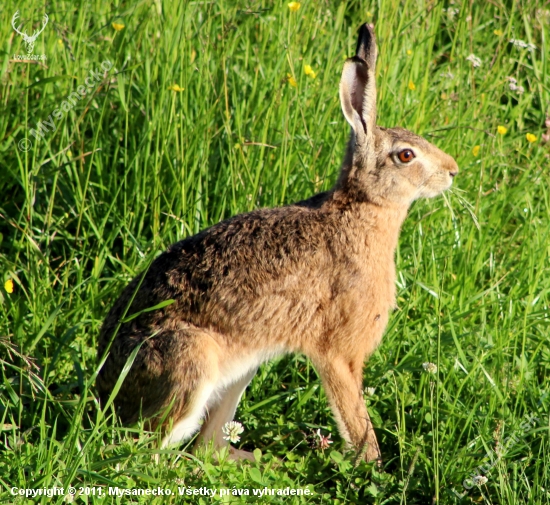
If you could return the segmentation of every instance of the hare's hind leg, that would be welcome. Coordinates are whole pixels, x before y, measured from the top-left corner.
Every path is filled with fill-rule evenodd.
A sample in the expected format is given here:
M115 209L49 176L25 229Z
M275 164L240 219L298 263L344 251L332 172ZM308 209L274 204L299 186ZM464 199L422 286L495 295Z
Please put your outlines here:
M219 391L214 391L208 402L206 417L196 444L207 443L212 440L214 447L217 449L228 445L228 441L223 438L224 436L222 429L225 424L233 420L237 406L241 398L244 391L256 373L258 367L254 367L242 377ZM230 457L234 459L247 459L254 460L253 456L250 452L230 447Z
M173 401L167 419L164 423L164 437L161 444L162 448L186 441L199 430L201 421L205 414L209 400L212 396L219 378L219 346L208 333L201 330L194 329L181 331L179 335L175 335L171 360L172 373L170 378Z
M207 403L215 386L211 383L205 383L193 396L192 403L186 409L184 415L180 416L176 419L174 415L172 418L172 424L162 441L161 448L181 443L191 438L193 434L197 432L200 426L200 422L205 414Z
M362 377L363 361L355 360L347 361L343 356L329 361L319 360L315 364L320 375L342 437L360 453L368 461L376 460L381 465L381 454L376 436L364 400L362 390Z

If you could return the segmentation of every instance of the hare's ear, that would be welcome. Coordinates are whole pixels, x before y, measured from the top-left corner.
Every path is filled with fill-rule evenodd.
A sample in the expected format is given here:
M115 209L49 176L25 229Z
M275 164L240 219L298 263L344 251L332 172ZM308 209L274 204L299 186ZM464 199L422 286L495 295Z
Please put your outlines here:
M340 100L344 115L354 131L357 141L362 143L372 137L376 121L376 100L375 69L377 54L377 49L373 30L367 23L360 27L359 33L356 54L353 58L349 58L345 63L340 84Z

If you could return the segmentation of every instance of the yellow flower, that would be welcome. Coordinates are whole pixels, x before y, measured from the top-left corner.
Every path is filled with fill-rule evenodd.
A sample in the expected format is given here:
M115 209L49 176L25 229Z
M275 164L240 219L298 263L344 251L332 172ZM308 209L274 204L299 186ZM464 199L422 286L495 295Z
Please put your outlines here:
M497 128L497 132L501 135L505 135L507 132L508 131L506 127L502 126L499 125Z
M408 86L410 90L415 90L416 88L416 87L413 81L411 80L409 80Z
M62 39L58 39L58 41L57 39L58 45L63 46L63 42Z
M526 136L527 141L530 143L532 143L536 141L537 140L537 136L531 133L527 133Z
M366 16L369 18L373 16L373 14L369 11L367 11Z
M304 69L305 74L309 76L313 79L315 79L317 74L313 70L311 66L310 65L306 65L305 64Z
M297 87L297 83L295 79L292 75L288 73L287 76L287 80L288 82L291 86L296 88Z
M120 31L124 29L125 27L125 25L124 24L116 23L113 22L112 25L113 29L117 31Z
M180 92L184 90L184 88L179 86L178 84L172 84L172 85L168 87L168 89L176 92Z
M494 34L497 36L502 36L503 34L502 30L498 29L496 29L495 31L494 29Z
M4 287L5 291L10 294L13 293L14 289L14 284L12 279L9 279L5 282Z
M294 1L288 4L288 8L289 8L291 12L295 12L299 10L301 6L302 5L298 2Z
M477 157L479 155L480 149L480 145L477 145L473 147L472 151L473 155Z
M443 92L441 94L441 99L443 100L447 100L448 98L448 97L447 93Z
M409 48L406 52L408 56L411 56L413 53L414 52L410 49Z

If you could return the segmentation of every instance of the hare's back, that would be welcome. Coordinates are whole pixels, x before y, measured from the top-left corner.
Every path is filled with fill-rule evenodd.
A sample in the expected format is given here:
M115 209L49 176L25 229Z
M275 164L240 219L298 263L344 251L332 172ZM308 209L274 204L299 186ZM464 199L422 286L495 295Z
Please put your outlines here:
M331 225L319 209L299 205L273 209L264 209L236 216L174 244L154 260L148 270L134 279L123 291L106 318L100 337L100 347L118 326L117 339L128 331L132 333L147 327L159 326L166 317L174 318L199 326L212 325L211 316L235 309L231 305L249 303L264 292L284 287L282 279L297 278L306 274L305 270L318 268L326 249L326 236L330 234ZM176 301L162 310L144 312L130 322L120 324L120 320L166 301Z

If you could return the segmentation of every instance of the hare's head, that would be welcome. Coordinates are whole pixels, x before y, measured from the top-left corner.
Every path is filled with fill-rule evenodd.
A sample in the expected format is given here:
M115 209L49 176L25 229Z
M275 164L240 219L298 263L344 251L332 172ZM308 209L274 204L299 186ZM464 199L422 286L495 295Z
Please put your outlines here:
M375 70L377 50L373 29L366 24L361 27L355 56L346 60L340 84L340 98L343 112L352 129L347 153L337 186L342 190L351 193L358 198L368 200L381 205L390 204L408 205L417 198L435 196L450 187L454 177L458 172L458 167L454 159L423 138L403 128L383 128L376 125L376 97Z

